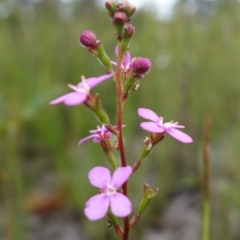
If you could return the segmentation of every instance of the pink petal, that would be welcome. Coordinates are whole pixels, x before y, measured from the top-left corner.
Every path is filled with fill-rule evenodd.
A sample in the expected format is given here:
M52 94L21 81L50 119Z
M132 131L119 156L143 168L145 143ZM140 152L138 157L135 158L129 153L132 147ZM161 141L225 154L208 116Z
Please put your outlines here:
M128 65L129 66L131 58L131 56L129 52L127 51L125 56L122 62L122 65L125 69Z
M181 131L174 128L169 128L168 130L167 128L167 133L179 141L183 142L184 143L189 143L193 142L192 138L188 135L183 132L181 132Z
M171 122L167 122L162 125L166 128L185 128L185 126L176 124L176 123Z
M65 100L70 94L70 97L72 93L68 93L68 94L63 95L59 97L58 98L51 101L50 104L57 104L65 101Z
M149 109L143 108L139 108L138 111L138 115L146 119L151 120L155 122L159 122L159 118L157 114L153 111Z
M112 183L116 189L118 188L128 179L132 172L132 167L128 166L124 167L121 167L117 168L113 174L112 179Z
M58 98L50 102L50 104L56 104L62 102L66 105L71 105L69 106L77 105L82 103L86 100L87 94L85 93L72 92L70 93L69 93Z
M110 78L114 75L114 73L110 73L112 74L103 75L99 77L95 77L87 79L87 83L90 88L90 89L104 81Z
M95 138L93 140L94 143L98 143L102 141L101 140L99 136L95 136Z
M102 131L106 132L104 131L108 131L106 127L104 126L106 125L102 125L102 127L97 127L99 128L95 130L91 130L88 132L93 133L99 133L99 135Z
M112 64L116 66L118 64L114 61L111 61Z
M82 139L78 142L78 145L80 145L85 142L91 139L96 137L96 135L91 135L87 137Z
M131 57L130 52L127 51L125 56L122 62L122 65L124 68L130 64ZM118 55L118 45L115 49L115 53L117 57ZM112 64L116 65L118 64L112 61Z
M128 216L131 212L132 208L132 205L130 201L127 197L120 193L115 193L115 194L111 196L110 204L111 210L114 215L118 217L124 217Z
M83 83L81 80L77 85L77 88L84 88Z
M118 55L118 47L119 46L115 47L115 53L117 57Z
M64 101L65 105L74 106L74 105L78 105L82 103L86 100L87 96L87 94L85 93L72 92Z
M149 132L156 133L161 133L165 131L163 127L162 129L157 123L153 122L142 122L140 125L140 127Z
M87 94L85 93L84 93L73 92L69 93L58 98L50 102L50 104L57 104L61 102L62 102L66 105L73 106L73 105L77 105L82 103L86 100Z
M87 218L92 221L98 220L104 217L108 211L110 199L106 194L100 194L92 197L87 201L84 210L84 212Z
M111 176L110 172L107 168L99 166L94 168L89 171L88 176L90 183L94 186L98 188L105 189L106 185L106 183L110 183L111 181Z

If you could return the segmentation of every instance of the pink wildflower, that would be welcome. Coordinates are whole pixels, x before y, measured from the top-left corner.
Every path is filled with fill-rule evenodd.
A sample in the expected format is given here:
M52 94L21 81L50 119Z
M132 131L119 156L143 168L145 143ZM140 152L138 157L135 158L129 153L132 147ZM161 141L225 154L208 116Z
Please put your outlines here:
M121 64L121 68L123 69L126 74L130 74L132 71L133 76L139 78L143 78L145 73L149 70L151 66L151 62L149 59L140 57L135 58L131 59L131 57L130 52L127 51L123 60ZM115 50L116 55L118 56L118 47L116 47ZM117 65L117 63L113 61L111 61L113 65Z
M82 82L81 82L76 86L70 84L67 86L76 92L73 92L63 95L56 99L51 101L50 104L57 104L62 102L66 105L72 106L81 104L86 100L88 95L93 87L110 78L114 75L114 73L110 73L112 74L103 75L99 77L93 77L88 79L84 79L86 78L82 76Z
M183 142L184 143L189 143L193 142L192 138L188 135L184 133L177 129L175 128L186 128L182 125L178 125L178 123L173 121L169 122L163 123L163 119L162 117L158 117L156 113L149 109L143 108L139 108L138 111L138 115L146 119L151 120L151 122L143 122L139 125L145 130L154 133L164 133L166 132L173 137L179 141Z
M129 51L127 51L123 60L122 59L121 68L125 71L123 72L128 73L130 69L131 57L131 55ZM117 48L116 46L115 51L116 56L118 56L118 46ZM113 61L110 62L114 65L117 65L117 63Z
M80 140L78 144L79 145L80 145L85 142L93 138L93 142L99 142L105 139L107 139L111 136L111 132L104 126L106 125L102 125L102 127L97 126L97 130L91 130L88 132L93 133L91 135L87 137Z
M132 167L129 166L125 167L121 167L117 168L111 178L110 172L107 168L98 166L89 171L88 177L91 184L96 187L101 189L103 192L90 198L86 203L85 207L84 212L88 219L92 221L98 220L102 218L106 215L110 206L111 211L115 216L120 217L125 217L129 215L131 211L132 207L130 200L126 196L116 190L121 187L124 182L128 179L132 172Z
M97 126L97 129L96 130L92 130L88 131L92 134L89 136L84 138L79 141L78 145L80 145L85 142L93 138L93 142L97 143L98 142L102 142L100 141L105 140L109 138L112 134L105 126L103 123L102 127ZM117 129L117 126L113 126L114 129ZM125 127L125 125L122 125L122 127Z

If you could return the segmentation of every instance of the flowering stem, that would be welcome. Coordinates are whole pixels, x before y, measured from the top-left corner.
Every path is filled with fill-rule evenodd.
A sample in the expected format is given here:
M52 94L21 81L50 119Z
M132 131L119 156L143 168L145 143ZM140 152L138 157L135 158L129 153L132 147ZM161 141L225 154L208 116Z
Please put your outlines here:
M116 72L116 81L117 101L117 127L119 132L118 136L118 140L120 155L121 159L122 167L125 167L127 164L125 155L124 148L122 133L122 127L123 107L123 99L122 95L123 95L122 89L121 72L121 64L123 57L123 53L121 48L119 45L118 50L118 54ZM128 240L129 230L129 223L128 216L124 218L124 231L123 240ZM126 197L127 195L127 182L125 182L122 187L123 193Z

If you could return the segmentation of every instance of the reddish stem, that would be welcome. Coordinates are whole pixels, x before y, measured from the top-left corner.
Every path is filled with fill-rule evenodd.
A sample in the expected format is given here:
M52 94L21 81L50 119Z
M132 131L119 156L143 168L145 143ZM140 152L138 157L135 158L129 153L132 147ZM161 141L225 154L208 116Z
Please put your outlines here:
M123 231L119 225L117 224L113 226L115 227L114 228L117 234L122 238L123 236Z
M140 167L141 163L141 159L138 159L134 164L132 167L132 173L133 173Z
M123 168L127 165L124 148L122 133L122 127L123 107L123 103L122 99L123 99L122 95L123 95L122 91L121 72L121 63L123 58L123 54L121 50L121 48L119 45L118 50L118 54L116 72L116 81L117 101L117 127L119 132L118 136L118 140L120 155L122 166ZM124 218L124 231L123 240L128 240L129 230L129 221L128 216ZM127 181L122 185L122 190L124 195L127 196Z
M203 155L203 166L204 164L203 179L204 196L204 200L208 202L210 201L210 162L209 153L210 137L211 123L210 118L206 118L205 121L204 132L204 136Z

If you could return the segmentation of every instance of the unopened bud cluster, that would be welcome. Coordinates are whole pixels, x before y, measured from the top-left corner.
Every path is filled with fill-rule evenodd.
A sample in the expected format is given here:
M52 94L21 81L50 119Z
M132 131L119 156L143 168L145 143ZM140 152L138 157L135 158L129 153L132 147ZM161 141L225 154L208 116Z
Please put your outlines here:
M134 32L134 28L132 26L130 30L129 27L125 28L125 26L131 19L136 10L136 7L126 1L122 1L117 3L113 1L110 0L105 3L105 6L111 19L112 19L113 25L114 25L117 32L118 38L118 39L127 38L127 37L130 38L133 36Z
M129 1L122 1L117 3L114 1L113 1L110 0L105 3L106 10L107 8L109 15L113 20L115 13L119 12L120 13L125 13L126 18L127 16L127 21L130 21L131 16L132 17L136 10L136 7L128 2Z

